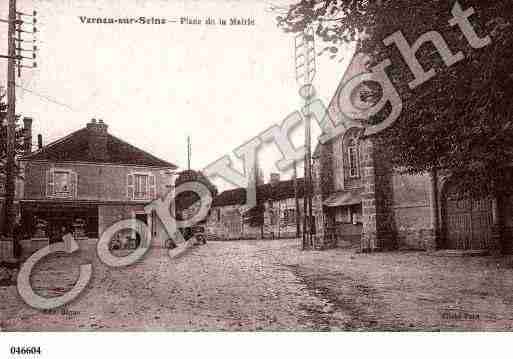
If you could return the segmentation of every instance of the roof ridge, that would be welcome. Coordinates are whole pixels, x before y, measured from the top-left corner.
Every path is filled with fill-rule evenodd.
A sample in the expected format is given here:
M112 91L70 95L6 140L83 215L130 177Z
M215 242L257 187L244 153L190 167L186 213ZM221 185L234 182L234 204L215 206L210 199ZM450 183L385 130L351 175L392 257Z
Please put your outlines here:
M167 164L171 167L179 168L175 165L175 164L159 158L144 150L132 144L125 141L120 138L109 133L108 132L108 136L109 136L124 144L129 146L136 150L141 152L155 160L166 163Z
M90 135L87 126L74 131L67 135L54 141L35 152L21 156L20 160L33 160L68 161L95 163L104 163L132 165L141 165L153 167L168 168L175 169L179 167L168 161L161 159L154 155L108 132L106 137L109 144L108 151L108 160L99 160L92 157L83 147L89 140Z
M231 188L227 189L222 192L220 192L220 194L223 193L230 191L232 191L244 189L245 191L246 187L234 187L236 188ZM294 178L289 178L291 179L281 180L276 184L278 184L285 183L294 181ZM268 186L266 185L271 185L273 184L269 182L258 185L257 187ZM304 181L304 177L298 177L297 180L300 181Z
M63 142L72 137L77 133L81 131L86 129L85 127L74 131L67 135L61 138L55 140L44 146L36 151L26 155L22 155L21 159L30 159L30 157L34 156L47 150L51 149L51 147Z
M326 111L328 116L328 120L331 120L330 113L330 108L335 107L338 114L339 113L343 120L351 120L339 107L337 103L338 98L339 94L343 87L350 79L365 72L363 71L359 72L352 75L351 72L356 72L354 67L357 66L356 61L365 61L370 59L369 55L365 53L355 51L348 65L345 70L343 75L335 90L331 99L328 104ZM337 126L337 119L333 119L336 121L332 124ZM350 128L346 128L344 132L345 133ZM342 133L338 135L339 137ZM322 136L322 134L318 137Z

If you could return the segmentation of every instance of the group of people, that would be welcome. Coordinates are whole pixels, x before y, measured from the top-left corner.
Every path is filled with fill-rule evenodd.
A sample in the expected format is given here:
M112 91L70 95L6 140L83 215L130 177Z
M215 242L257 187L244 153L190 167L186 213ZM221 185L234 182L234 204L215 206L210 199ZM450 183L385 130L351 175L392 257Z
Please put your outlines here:
M59 229L54 229L47 232L49 240L49 244L52 244L62 242L65 244L65 250L70 250L72 241L74 238L73 232L68 226L63 226ZM14 245L14 256L18 258L22 256L22 247L21 240L28 238L27 234L24 230L20 222L16 221L13 228L13 233L15 238Z

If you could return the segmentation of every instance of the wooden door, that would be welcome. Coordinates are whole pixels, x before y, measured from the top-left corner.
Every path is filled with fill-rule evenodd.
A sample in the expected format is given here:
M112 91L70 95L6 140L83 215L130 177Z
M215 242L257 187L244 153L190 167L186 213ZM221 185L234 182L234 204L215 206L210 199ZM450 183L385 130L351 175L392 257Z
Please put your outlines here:
M445 215L446 237L447 249L471 250L488 249L492 234L492 202L490 198L477 199L473 198L462 198L457 195L454 188L449 188L446 198L446 211Z

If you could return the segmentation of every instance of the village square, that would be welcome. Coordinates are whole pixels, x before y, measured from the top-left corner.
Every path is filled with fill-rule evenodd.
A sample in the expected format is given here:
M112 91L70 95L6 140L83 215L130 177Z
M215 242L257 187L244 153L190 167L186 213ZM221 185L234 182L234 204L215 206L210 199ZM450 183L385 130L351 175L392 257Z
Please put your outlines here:
M84 38L84 47L75 44L77 76L72 66L56 66L71 78L69 82L43 77L56 94L73 105L28 89L30 82L21 82L26 71L38 71L37 12L18 12L15 0L9 0L8 20L7 77L0 91L0 133L0 331L509 331L513 326L513 155L511 16L502 3L488 5L470 1L413 1L406 17L390 2L296 1L290 6L272 7L262 16L251 13L168 16L119 17L110 13L70 15ZM101 39L107 26L124 26L143 43L137 50L116 31L120 54ZM228 19L236 46L219 47L221 31L206 32L203 19ZM172 27L167 36L177 43L185 36L195 45L184 49L156 47L159 32ZM270 33L291 47L282 53L266 43ZM117 58L112 62L85 56L97 47ZM241 44L255 46L254 55L241 54ZM334 62L340 70L335 73L322 70ZM168 54L160 59L152 53L158 48ZM206 49L207 38L216 38L216 45ZM45 105L34 105L25 93Z

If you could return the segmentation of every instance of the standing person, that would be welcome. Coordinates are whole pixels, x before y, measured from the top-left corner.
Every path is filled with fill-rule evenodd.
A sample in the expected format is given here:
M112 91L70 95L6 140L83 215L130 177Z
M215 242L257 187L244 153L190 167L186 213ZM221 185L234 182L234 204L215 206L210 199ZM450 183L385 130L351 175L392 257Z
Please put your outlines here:
M19 217L17 217L15 221L13 229L14 239L14 255L16 258L20 258L22 253L21 241L23 237L22 236L22 228L21 223Z
M48 233L49 239L49 243L52 244L62 241L62 235L59 230L58 227L52 225L47 231Z
M67 227L63 226L62 229L62 239L64 243L65 249L66 251L70 251L71 249L71 244L73 240L73 235L72 233Z

